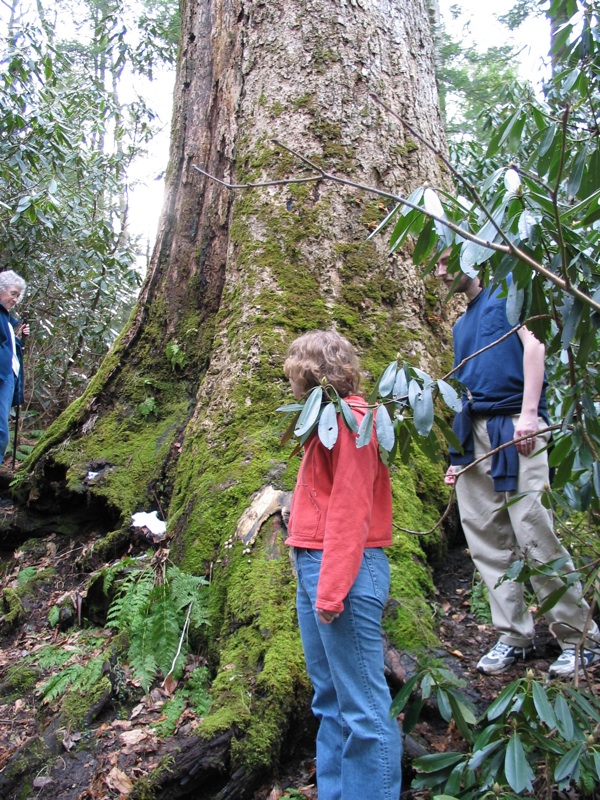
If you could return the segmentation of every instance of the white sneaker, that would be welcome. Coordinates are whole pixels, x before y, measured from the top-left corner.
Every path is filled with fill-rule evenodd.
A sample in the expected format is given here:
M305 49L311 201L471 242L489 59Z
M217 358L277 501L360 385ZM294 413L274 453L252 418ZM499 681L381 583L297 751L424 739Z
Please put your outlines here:
M501 673L520 660L525 660L534 650L533 644L527 647L518 647L509 645L502 642L498 641L494 647L486 654L479 661L476 668L479 672L490 675Z
M576 663L580 668L590 666L600 660L600 652L596 652L589 650L580 651L577 655L575 648L566 648L562 653L557 660L550 665L549 670L550 677L564 676L575 674Z

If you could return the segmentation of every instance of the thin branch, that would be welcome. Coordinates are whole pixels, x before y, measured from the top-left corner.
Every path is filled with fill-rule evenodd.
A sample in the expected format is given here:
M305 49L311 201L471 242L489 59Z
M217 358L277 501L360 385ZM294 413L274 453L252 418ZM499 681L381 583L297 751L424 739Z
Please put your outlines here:
M300 177L275 181L241 184L230 184L213 176L196 165L191 165L194 169L206 177L230 190L234 190L266 187L301 183L314 182L317 180L321 180L321 176L304 177Z
M168 673L163 682L163 687L165 686L167 681L169 677L173 672L175 668L177 660L181 652L183 642L185 638L189 624L190 617L192 608L194 602L192 599L189 604L186 618L181 635L179 642L177 651L173 659L171 667Z
M409 534L417 536L426 536L435 532L443 523L450 513L454 499L454 488L452 488L445 511L440 518L430 530L426 531L415 531L401 526L393 522L392 525L396 529Z
M551 193L552 202L556 225L557 225L558 243L561 255L561 260L566 287L570 287L570 281L567 269L567 255L558 205L558 194L564 169L568 120L569 112L569 106L567 106L564 111L562 119L562 137L561 154L559 168L556 180L555 188Z
M528 323L541 319L545 319L550 318L549 315L537 315L529 318L519 325L513 328L505 334L479 350L466 357L455 367L442 378L446 380L463 367L467 362L499 344L514 334L518 332L521 328L526 327Z

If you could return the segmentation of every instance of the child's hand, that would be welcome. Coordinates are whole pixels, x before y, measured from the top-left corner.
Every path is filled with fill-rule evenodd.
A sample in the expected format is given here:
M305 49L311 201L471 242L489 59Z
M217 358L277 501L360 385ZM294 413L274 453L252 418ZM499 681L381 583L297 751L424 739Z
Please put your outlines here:
M319 620L322 624L329 624L339 617L339 613L335 612L327 611L317 608L316 610L317 616Z

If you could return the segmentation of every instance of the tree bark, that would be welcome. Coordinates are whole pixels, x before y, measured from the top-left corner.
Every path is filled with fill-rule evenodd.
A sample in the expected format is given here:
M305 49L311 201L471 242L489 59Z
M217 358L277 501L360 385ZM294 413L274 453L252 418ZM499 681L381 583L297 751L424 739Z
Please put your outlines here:
M355 342L369 379L397 356L434 373L451 357L442 344L446 328L406 248L389 257L386 235L366 241L388 210L377 196L323 181L230 191L195 171L194 165L227 182L239 184L308 175L302 163L272 141L274 137L329 171L381 189L408 194L419 185L443 183L439 162L369 97L374 91L437 148L444 149L434 72L430 9L426 0L281 0L186 0L182 7L183 31L177 78L165 204L148 276L130 321L87 390L52 426L28 464L32 477L21 489L33 513L49 509L108 516L114 532L127 528L133 511L157 509L168 521L172 556L184 569L211 577L212 621L210 639L202 644L213 668L212 707L199 731L205 753L219 752L237 788L226 796L246 796L255 779L276 764L296 713L307 713L309 690L294 613L295 583L284 542L285 526L279 513L285 492L292 490L298 465L279 446L277 406L291 399L281 369L288 343L302 330L334 327ZM433 640L427 596L431 584L420 543L399 532L391 552L393 603L386 616L386 634L396 649ZM409 528L430 527L444 496L442 474L417 451L411 464L393 471L396 523ZM269 503L257 509L266 487L272 487ZM178 365L172 356L174 344L185 359ZM257 514L249 527L248 512Z

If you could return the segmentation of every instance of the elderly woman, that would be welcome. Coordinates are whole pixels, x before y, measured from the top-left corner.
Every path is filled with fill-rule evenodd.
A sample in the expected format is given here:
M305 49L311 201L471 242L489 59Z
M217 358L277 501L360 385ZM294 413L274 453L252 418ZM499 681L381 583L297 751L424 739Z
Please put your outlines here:
M21 402L22 398L22 369L21 341L15 332L17 328L20 336L28 336L30 327L26 324L21 324L10 313L13 308L23 297L26 287L24 279L14 272L8 270L0 273L0 463L2 463L9 440L9 419L11 407Z

